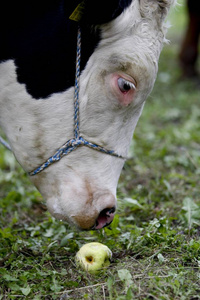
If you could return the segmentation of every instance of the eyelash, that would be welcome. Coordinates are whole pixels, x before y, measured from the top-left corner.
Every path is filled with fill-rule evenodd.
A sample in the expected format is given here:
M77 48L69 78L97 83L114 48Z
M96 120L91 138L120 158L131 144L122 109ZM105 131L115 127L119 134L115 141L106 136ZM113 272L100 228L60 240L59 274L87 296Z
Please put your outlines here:
M117 81L118 82L118 86L120 90L120 91L124 93L129 91L131 89L136 89L135 85L131 82L126 80L127 79L125 79L121 77L119 77ZM129 86L129 89L123 88L124 85L125 88L125 84L128 88ZM121 86L122 84L123 86Z

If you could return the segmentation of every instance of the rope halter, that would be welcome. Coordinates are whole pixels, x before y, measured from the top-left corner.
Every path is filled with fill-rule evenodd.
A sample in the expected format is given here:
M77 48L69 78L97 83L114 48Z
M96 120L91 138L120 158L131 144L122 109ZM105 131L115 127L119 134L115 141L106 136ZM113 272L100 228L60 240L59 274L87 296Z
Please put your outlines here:
M119 155L114 151L112 150L108 150L105 148L97 144L92 143L86 140L82 137L80 136L79 125L79 98L80 76L80 72L81 50L81 30L79 26L78 25L77 42L76 65L75 83L74 98L74 138L73 138L69 140L56 151L54 155L50 157L41 165L32 171L28 173L31 176L35 175L41 172L49 166L54 163L60 160L62 157L67 155L81 146L86 146L94 150L120 158L125 159L123 156ZM5 146L9 149L10 147L4 140L4 146ZM1 138L0 141L1 143Z

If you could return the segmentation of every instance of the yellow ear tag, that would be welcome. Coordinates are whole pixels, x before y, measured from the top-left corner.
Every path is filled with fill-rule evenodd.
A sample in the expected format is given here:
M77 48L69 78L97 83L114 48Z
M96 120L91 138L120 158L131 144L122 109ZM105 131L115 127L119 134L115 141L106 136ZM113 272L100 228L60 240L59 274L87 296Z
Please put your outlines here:
M78 22L80 21L84 11L85 5L84 1L80 2L82 3L79 3L75 9L69 17L69 19L74 21Z

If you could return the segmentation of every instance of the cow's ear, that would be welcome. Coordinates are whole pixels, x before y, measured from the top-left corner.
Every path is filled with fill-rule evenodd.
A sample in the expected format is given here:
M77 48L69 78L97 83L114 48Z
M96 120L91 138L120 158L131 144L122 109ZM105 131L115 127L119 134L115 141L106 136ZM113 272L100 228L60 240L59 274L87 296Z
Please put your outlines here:
M174 3L175 5L176 0L141 0L139 1L140 5L140 12L142 17L145 18L149 19L154 20L158 23L157 24L161 26L164 20L167 15L170 8Z

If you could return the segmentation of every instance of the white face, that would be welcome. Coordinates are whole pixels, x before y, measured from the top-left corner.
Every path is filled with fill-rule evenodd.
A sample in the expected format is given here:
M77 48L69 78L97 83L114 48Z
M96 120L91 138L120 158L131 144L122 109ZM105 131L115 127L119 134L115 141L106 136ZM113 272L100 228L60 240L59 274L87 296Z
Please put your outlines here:
M155 11L155 4L152 10L146 11L145 0L139 2L135 0L127 10L114 21L102 27L102 39L99 45L90 58L86 67L81 76L80 85L80 133L82 137L91 142L98 144L123 156L127 156L132 135L142 110L144 102L151 91L156 77L158 60L164 37L161 19L163 13ZM85 147L81 147L40 173L30 178L46 200L49 211L56 217L71 223L82 229L90 229L96 225L96 230L112 221L116 204L116 188L124 160ZM16 79L14 61L9 61L2 64L0 71L0 77L5 79L0 82L1 114L0 123L6 134L17 159L28 173L41 164L68 140L74 137L74 119L73 98L74 88L70 88L67 92L54 94L46 100L35 100L27 93L24 85L17 83ZM154 18L145 18L149 13L155 14Z

